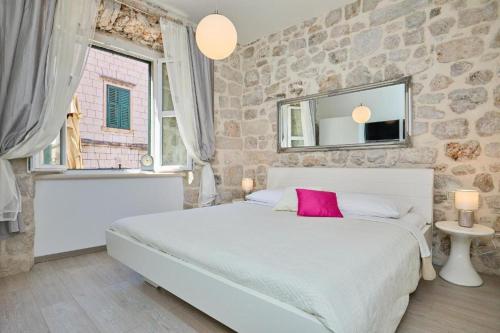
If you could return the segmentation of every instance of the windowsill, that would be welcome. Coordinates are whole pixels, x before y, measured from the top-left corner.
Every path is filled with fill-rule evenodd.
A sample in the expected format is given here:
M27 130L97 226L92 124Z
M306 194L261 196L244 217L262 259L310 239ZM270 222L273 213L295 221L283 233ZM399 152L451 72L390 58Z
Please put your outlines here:
M130 129L115 128L111 127L107 127L103 125L102 127L101 125L101 131L110 133L126 135L132 135L134 134L134 130Z
M185 172L181 171L169 172L162 172L144 171L136 169L122 170L69 170L62 173L39 174L35 174L35 180L57 180L80 179L104 179L127 178L146 178L169 177L184 177Z

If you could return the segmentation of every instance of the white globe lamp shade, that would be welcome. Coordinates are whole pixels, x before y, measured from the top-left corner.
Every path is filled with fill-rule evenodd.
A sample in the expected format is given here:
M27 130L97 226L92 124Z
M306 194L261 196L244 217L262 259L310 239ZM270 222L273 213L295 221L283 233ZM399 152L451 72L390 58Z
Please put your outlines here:
M220 60L229 56L235 49L237 42L237 32L232 22L225 16L218 14L212 14L203 18L198 24L196 30L196 42L198 47L203 54L209 58L215 60Z
M367 107L361 104L355 108L354 109L352 113L352 117L355 122L360 124L364 124L365 123L370 119L371 115L371 110Z

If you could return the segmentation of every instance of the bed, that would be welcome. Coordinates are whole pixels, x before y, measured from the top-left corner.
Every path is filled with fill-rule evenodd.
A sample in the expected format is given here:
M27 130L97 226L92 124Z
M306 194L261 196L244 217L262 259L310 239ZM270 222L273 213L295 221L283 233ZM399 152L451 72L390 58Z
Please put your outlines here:
M351 217L326 223L298 216L290 212L273 212L271 208L242 202L206 208L133 217L116 221L107 232L108 253L143 276L154 284L162 287L238 332L354 332L377 331L389 332L395 330L408 304L408 296L417 286L420 276L419 243L413 234L406 229L387 221ZM281 188L293 185L303 186L328 185L343 191L370 193L411 202L415 213L423 219L421 234L429 239L431 231L433 171L426 169L344 169L322 168L270 168L268 174L268 188Z

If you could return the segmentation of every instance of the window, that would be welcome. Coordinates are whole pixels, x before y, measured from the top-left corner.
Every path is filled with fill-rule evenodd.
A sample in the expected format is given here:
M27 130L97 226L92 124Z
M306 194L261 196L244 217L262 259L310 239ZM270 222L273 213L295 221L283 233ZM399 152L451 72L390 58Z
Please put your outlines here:
M299 105L290 105L285 107L287 108L283 110L284 117L286 117L287 121L287 125L282 127L282 139L286 147L298 147L303 146L305 141L303 132L302 123L302 112L301 108L299 103Z
M181 139L177 123L176 114L173 104L168 75L166 61L163 60L159 62L159 91L160 99L159 97L160 110L159 114L161 127L160 135L161 145L160 149L161 163L160 169L169 170L179 169L178 170L192 169L192 161L188 157L186 149Z
M128 130L130 129L130 90L107 84L106 87L106 126L109 128L125 129Z
M83 75L75 95L77 101L69 107L67 122L60 134L50 146L31 158L31 171L61 171L67 169L140 169L140 157L146 154L153 155L155 162L155 171L174 171L191 169L192 165L179 133L176 115L173 105L165 60L145 60L95 46L90 49Z
M37 154L33 155L30 161L30 170L47 171L62 171L66 169L66 162L65 164L66 157L65 140L66 140L65 136L66 132L64 127L57 137L53 141L50 145L43 150Z

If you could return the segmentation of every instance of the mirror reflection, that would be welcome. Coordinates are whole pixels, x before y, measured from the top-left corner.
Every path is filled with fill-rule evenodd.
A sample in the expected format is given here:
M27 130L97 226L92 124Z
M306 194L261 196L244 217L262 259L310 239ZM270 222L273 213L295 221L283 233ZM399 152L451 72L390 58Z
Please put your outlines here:
M279 103L279 145L281 151L290 148L306 148L311 151L315 148L357 148L365 146L398 144L399 145L406 143L407 127L408 83L406 79L393 84L383 83L378 86L371 85L367 88L360 87L353 90L342 91L321 96L306 97L300 100L286 101Z

